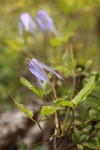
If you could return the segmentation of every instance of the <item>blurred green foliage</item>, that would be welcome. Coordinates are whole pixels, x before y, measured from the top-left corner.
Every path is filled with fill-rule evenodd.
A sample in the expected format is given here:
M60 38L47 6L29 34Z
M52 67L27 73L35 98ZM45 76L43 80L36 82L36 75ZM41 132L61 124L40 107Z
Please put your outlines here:
M63 65L64 59L68 59L65 56L66 51L69 51L69 36L71 39L71 44L73 48L74 54L79 66L84 66L86 61L91 58L93 62L92 65L92 70L99 70L100 56L99 48L100 44L99 40L100 36L100 11L99 7L100 3L100 0L94 0L96 1L90 0L86 1L78 0L50 0L52 1L41 0L35 1L37 0L17 0L19 1L12 0L6 1L8 0L1 0L0 3L0 71L1 69L0 78L0 112L10 108L12 103L8 90L18 101L22 100L23 102L28 100L33 96L31 92L27 90L21 85L19 80L21 76L25 76L30 80L34 82L34 78L31 79L27 70L27 62L26 58L30 58L35 57L39 59L44 62L53 66L58 65ZM20 14L24 12L29 12L33 17L36 21L36 17L37 11L43 9L48 12L51 17L53 18L57 32L56 38L49 35L46 39L40 34L42 33L37 32L37 41L33 36L19 37L18 24Z

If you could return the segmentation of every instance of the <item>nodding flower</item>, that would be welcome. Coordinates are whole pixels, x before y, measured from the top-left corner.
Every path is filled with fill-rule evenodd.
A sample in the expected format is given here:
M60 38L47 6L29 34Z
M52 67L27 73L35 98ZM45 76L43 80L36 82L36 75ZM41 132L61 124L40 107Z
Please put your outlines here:
M52 18L43 10L40 11L39 10L36 17L37 21L37 22L41 32L44 34L45 32L49 32L54 33L56 32Z
M20 15L19 26L19 34L22 35L24 34L24 31L29 33L33 35L34 37L35 33L35 32L37 28L36 24L32 17L29 13L23 13Z
M36 60L37 59L32 59L30 60L29 60L28 64L28 68L29 70L36 78L38 86L44 91L44 89L42 83L43 82L47 82L50 86L51 84L47 74L46 73L43 69L46 69L47 70L58 77L60 79L64 79L62 77L57 74L54 70L45 64Z

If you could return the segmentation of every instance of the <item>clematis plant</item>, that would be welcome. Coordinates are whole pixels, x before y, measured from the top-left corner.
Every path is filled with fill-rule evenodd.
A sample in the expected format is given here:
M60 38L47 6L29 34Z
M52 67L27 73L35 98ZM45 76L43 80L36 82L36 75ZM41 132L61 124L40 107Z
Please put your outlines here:
M42 10L38 12L36 17L37 21L39 27L41 32L44 34L46 32L48 32L55 33L56 31L53 20L52 19L44 10Z
M47 70L58 77L59 79L63 79L62 77L57 74L54 70L45 64L36 60L37 59L33 59L29 60L28 64L28 68L30 71L36 78L38 86L45 92L42 84L42 80L43 82L47 82L50 86L51 85L50 81L46 73L43 69L43 68ZM59 120L58 116L59 118L58 110L57 112L55 108L55 134L60 134L61 132L61 128ZM54 99L58 98L56 96L56 92L54 86L52 86L53 93L54 95Z
M47 70L58 77L60 79L62 79L62 77L57 74L54 70L45 64L36 60L37 59L32 59L30 60L29 60L28 64L28 68L29 70L36 78L38 86L44 91L43 84L42 86L42 81L45 82L46 82L50 85L51 85L50 81L46 73L43 69L43 68Z
M86 118L89 120L84 120L81 115L81 110L78 105L88 99L88 95L90 96L90 100L93 99L93 105L97 102L95 101L94 103L94 98L98 94L94 94L92 98L92 94L95 93L95 89L93 92L91 95L90 94L94 88L97 89L96 84L100 77L99 74L92 73L88 72L88 69L90 65L90 62L88 62L83 71L80 71L80 68L77 68L76 61L73 54L72 47L70 50L70 55L67 55L67 52L62 56L60 61L65 64L60 66L57 66L56 70L61 70L65 79L65 83L59 84L63 86L61 90L58 91L60 92L57 96L56 85L56 79L54 78L51 83L50 80L45 70L48 71L60 79L64 79L59 75L51 68L45 64L33 58L33 59L28 60L28 62L27 66L30 72L35 76L38 86L39 87L34 87L30 82L23 77L20 78L21 83L29 89L36 94L41 97L41 98L44 102L40 110L41 117L38 115L40 118L36 117L34 117L34 112L29 109L25 106L15 101L14 102L20 110L22 110L33 122L37 124L41 131L43 131L43 135L45 132L45 128L43 124L43 128L41 122L43 121L47 121L46 119L51 122L52 120L52 125L54 125L50 128L54 130L54 134L50 131L49 139L48 137L48 142L51 142L52 146L54 150L61 149L71 149L72 147L76 149L82 149L86 148L92 138L92 133L94 133L95 128L98 132L96 124L94 127L93 123L99 123L100 117L98 117L96 112L94 110L90 110L89 115L88 114ZM43 33L45 42L46 43L44 51L44 54L46 54L48 42L45 35L46 32L50 32L55 33L55 28L53 22L53 21L49 15L44 11L39 11L37 15L37 21L41 31ZM26 13L25 13L20 16L19 27L19 31L21 35L24 33L24 30L34 35L36 29L36 25L32 18L30 14ZM80 91L79 92L76 87L81 88L81 83L83 83L83 78L85 77L87 83L86 83ZM44 88L43 83L44 82L45 82L53 88L49 89L52 90L51 94L48 88L49 87ZM81 105L83 110L84 108L86 112L86 110L90 109L90 105L89 107L86 106L86 103L84 103L85 105ZM99 133L97 138L95 138L91 141L98 141L100 140L100 133ZM50 93L50 98L46 96L46 97L43 96L48 94ZM91 124L91 130L86 130L88 129L88 125L90 126ZM98 144L99 143L100 146L100 142L98 142L97 143L97 145L95 149L98 149ZM45 100L49 98L49 104ZM65 144L66 148L61 147ZM52 115L52 118L47 116ZM45 59L48 59L47 55ZM93 150L94 148L95 144L94 146L93 144ZM100 128L99 124L98 129ZM85 126L86 132L84 129ZM62 41L65 41L65 37L64 40ZM84 106L88 107L86 108ZM71 82L70 84L68 83ZM90 147L91 149L91 144Z
M25 31L33 35L34 37L35 33L35 32L37 28L36 24L32 17L29 13L23 13L20 15L19 26L19 34L22 35L24 34L24 30Z
M36 90L29 81L22 77L20 81L24 85L34 92L36 94L45 100L47 97L43 98L39 92L44 94L42 95L44 96L45 92L42 83L45 82L51 86L52 86L51 101L52 99L51 103L48 104L50 105L45 105L45 102L44 104L41 108L40 112L42 117L36 120L34 118L34 112L28 109L28 108L21 104L15 101L14 102L20 110L22 110L33 122L37 124L40 129L44 134L44 127L42 127L41 121L44 121L44 117L49 115L53 115L53 121L52 119L54 132L52 135L50 131L50 135L48 140L49 142L51 141L53 145L53 149L56 150L57 150L58 146L58 142L64 139L68 140L65 138L70 136L70 140L72 137L71 143L72 147L75 142L75 141L80 144L81 138L83 139L83 138L80 133L83 131L81 129L81 131L76 128L77 126L81 126L82 127L84 123L87 125L91 123L91 121L95 121L99 119L96 115L95 111L91 110L90 115L90 119L87 121L80 124L76 124L75 120L74 122L75 117L74 113L78 110L76 109L79 104L80 103L87 99L87 97L92 91L95 87L97 80L95 75L92 75L91 77L83 88L74 96L74 92L76 80L76 74L74 74L78 72L71 72L73 73L72 76L74 80L72 86L73 86L73 90L70 95L62 96L63 97L58 97L56 90L56 79L52 80L52 82L50 82L50 80L47 74L44 69L45 69L56 76L60 79L62 79L63 78L59 75L51 68L45 64L35 59L30 59L32 60L28 60L28 64L27 65L29 70L35 77L37 81L37 83L40 88ZM75 63L73 56L71 62L74 63ZM70 65L72 71L72 64ZM87 140L87 134L85 140ZM65 69L63 66L62 70ZM70 131L72 132L67 132Z

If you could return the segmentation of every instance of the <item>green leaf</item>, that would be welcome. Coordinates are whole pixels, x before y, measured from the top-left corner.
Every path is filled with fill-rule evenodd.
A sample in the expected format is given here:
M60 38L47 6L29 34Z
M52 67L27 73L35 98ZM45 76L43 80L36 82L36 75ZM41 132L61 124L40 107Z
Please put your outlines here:
M70 55L71 59L70 66L71 70L74 71L76 67L77 63L74 57L74 55L72 47L70 47Z
M63 38L58 38L54 39L56 38L52 38L51 37L50 42L52 46L57 46L61 45L63 40L61 39Z
M89 105L90 107L98 109L100 106L100 83L97 81L96 85L94 89L88 97L86 103L86 105Z
M70 32L66 34L63 41L66 42L67 42L72 34L72 32Z
M80 133L78 129L76 128L74 128L74 133L72 135L72 139L74 143L78 143L80 139Z
M95 128L100 129L100 122L98 122L95 127Z
M93 144L89 143L84 143L84 147L85 146L91 149L97 150L97 146Z
M33 111L32 111L27 108L22 104L19 103L15 101L14 102L18 108L22 111L31 119L33 118Z
M27 80L23 77L21 77L20 82L25 86L31 90L36 94L41 97L43 97L45 93L38 87L31 86L33 85Z
M56 105L60 106L58 105L64 106L62 107L68 106L73 108L73 102L72 101L68 101L64 99L58 99L54 101L55 105Z
M86 135L81 135L79 143L80 142L87 140L89 137Z
M100 130L98 133L98 141L100 145Z
M68 76L72 74L71 70L67 67L65 66L58 66L53 69L55 70L59 70L63 72L65 76Z
M74 128L74 133L77 140L78 142L80 138L80 133L78 129L76 128Z
M96 120L97 116L96 118L96 114L95 109L94 111L93 109L89 111L89 115L91 120Z
M19 149L20 150L27 150L27 145L25 143L21 142Z
M79 150L83 150L84 149L83 145L79 144L77 144L77 146Z
M87 125L85 129L84 127L83 131L85 132L85 134L89 133L92 129L92 126L91 125ZM87 137L88 137L88 136L87 135Z
M36 94L41 97L43 98L43 97L45 93L38 87L31 87L30 89Z
M84 68L85 72L86 72L90 69L92 62L92 60L88 60L85 65Z
M95 96L94 98L92 95L87 98L86 105L89 105L91 107L95 107L96 108L100 107L100 102L98 98L97 100Z
M21 83L25 86L29 88L29 89L33 87L32 86L30 82L23 77L21 77L20 80Z
M30 149L33 150L48 150L48 146L44 145L42 146L38 146L34 148Z
M61 106L65 107L66 106L73 107L73 102L71 101L62 100L61 102Z
M94 88L96 83L95 82L95 76L94 76L90 78L88 82L82 90L76 95L72 101L75 105L77 105L81 102L84 101Z
M62 107L49 106L43 106L41 110L41 114L44 116L45 115L53 114L54 113L58 110L63 109Z
M44 83L42 84L46 95L50 93L52 90L51 86L47 83L46 82L42 82Z
M8 44L8 46L9 46L11 50L15 52L16 51L20 51L21 47L22 49L23 43L21 43L21 42L11 38L12 39L9 38L5 40L6 44Z

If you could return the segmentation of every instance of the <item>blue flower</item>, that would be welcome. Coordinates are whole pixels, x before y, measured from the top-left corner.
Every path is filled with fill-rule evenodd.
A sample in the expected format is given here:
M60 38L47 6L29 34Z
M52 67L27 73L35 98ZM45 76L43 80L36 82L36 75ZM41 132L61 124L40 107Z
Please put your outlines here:
M52 18L44 11L42 10L38 12L36 17L38 25L40 29L43 34L46 32L50 32L55 33L56 32Z
M33 19L31 15L28 13L23 13L20 15L19 26L19 34L22 35L24 34L24 30L25 31L32 34L33 35L35 35L35 32L37 28L36 24Z
M44 89L42 83L42 82L46 82L50 85L51 85L50 81L46 73L43 69L43 68L47 70L58 77L60 79L62 79L62 77L57 74L53 69L43 63L36 60L36 59L33 59L29 60L28 64L28 68L29 70L36 78L38 86L44 91Z

